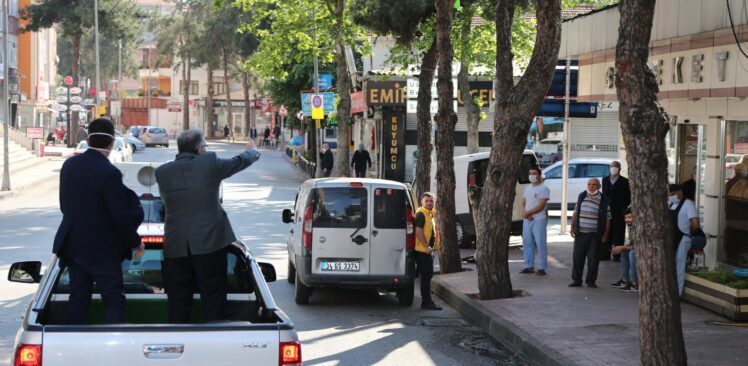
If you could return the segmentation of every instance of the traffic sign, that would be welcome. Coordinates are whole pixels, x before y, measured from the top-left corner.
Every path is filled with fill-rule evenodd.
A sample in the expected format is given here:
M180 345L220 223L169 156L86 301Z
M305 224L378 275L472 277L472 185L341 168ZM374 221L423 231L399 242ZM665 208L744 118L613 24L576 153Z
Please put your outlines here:
M68 110L68 109L67 105L62 104L58 104L55 109L58 111L63 112Z
M84 101L84 105L88 106L95 105L94 101L91 97L91 99L85 99Z
M74 87L70 88L70 93L73 94L80 94L82 92L81 88L77 87Z
M66 94L68 92L68 88L61 86L56 89L57 94Z
M78 104L74 104L70 106L70 111L77 112L82 110L82 107Z
M66 103L68 100L66 96L62 95L56 97L56 101L59 103Z
M72 76L65 76L63 80L65 85L71 85L73 84L73 80Z
M313 95L311 100L312 108L312 119L324 119L323 96L318 94L314 94L316 95Z
M76 104L80 103L82 99L81 97L76 95L77 96L71 96L70 101L72 103L76 103Z

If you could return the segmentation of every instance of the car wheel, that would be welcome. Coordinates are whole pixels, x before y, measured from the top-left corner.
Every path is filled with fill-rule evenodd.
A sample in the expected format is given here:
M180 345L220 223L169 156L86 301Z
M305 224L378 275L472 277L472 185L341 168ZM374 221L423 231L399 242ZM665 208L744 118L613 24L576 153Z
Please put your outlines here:
M295 277L295 302L300 305L304 305L309 303L309 299L311 292L311 288L303 284L299 277L298 270Z
M287 277L287 281L292 284L295 283L296 277L296 270L289 258L288 263L288 268Z
M457 243L459 248L471 248L474 238L465 232L463 225L458 219L456 224L457 238Z
M410 307L414 300L414 284L412 283L404 287L397 289L396 294L398 299L398 303L402 306Z

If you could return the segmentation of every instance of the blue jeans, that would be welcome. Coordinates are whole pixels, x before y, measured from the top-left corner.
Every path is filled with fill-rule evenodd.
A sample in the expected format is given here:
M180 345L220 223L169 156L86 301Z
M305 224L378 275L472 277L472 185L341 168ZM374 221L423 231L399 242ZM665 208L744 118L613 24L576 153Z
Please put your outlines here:
M547 218L543 219L527 220L523 220L523 227L522 231L524 259L524 268L534 268L534 260L535 248L537 245L537 249L539 260L538 270L547 270Z
M689 251L691 247L691 238L684 235L679 243L676 255L676 267L679 296L681 296L684 290L684 286L686 267L687 256Z
M635 251L632 247L632 250L621 254L621 278L626 281L637 282L638 284L638 278L636 270L636 256Z

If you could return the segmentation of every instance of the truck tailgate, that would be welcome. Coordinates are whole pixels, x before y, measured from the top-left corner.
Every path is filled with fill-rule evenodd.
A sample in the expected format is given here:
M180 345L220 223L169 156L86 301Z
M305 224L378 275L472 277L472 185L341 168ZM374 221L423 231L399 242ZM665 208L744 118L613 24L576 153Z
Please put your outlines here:
M43 337L42 365L47 366L74 366L92 363L111 366L156 365L172 364L176 362L182 365L240 365L244 364L261 365L277 365L279 361L279 331L277 326L273 326L255 325L249 326L242 330L223 329L219 326L212 325L205 328L192 326L188 329L179 326L149 327L156 329L141 330L116 326L98 330L96 326L78 332L67 327L52 331L45 329Z

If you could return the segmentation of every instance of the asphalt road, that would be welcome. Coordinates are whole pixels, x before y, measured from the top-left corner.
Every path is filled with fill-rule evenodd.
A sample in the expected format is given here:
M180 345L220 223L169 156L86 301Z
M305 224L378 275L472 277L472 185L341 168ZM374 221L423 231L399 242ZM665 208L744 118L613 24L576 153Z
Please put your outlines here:
M291 206L301 179L280 151L262 151L262 158L256 164L224 182L224 205L238 237L250 246L254 255L260 260L273 263L278 274L278 281L270 285L275 300L294 322L301 338L304 363L308 365L399 365L403 364L420 365L522 365L522 361L466 321L456 311L437 299L445 307L443 311L423 311L418 307L420 300L417 288L414 306L403 309L392 294L383 295L373 291L321 290L314 293L310 305L300 306L293 302L293 286L286 281L287 255L285 242L289 227L281 222L281 210ZM16 331L21 322L20 314L36 289L34 285L12 284L6 281L8 267L12 262L26 260L49 261L53 236L61 218L58 203L58 181L50 181L21 195L1 201L0 210L0 365L8 365ZM151 148L135 154L134 161L169 161L176 155L176 142L169 148ZM244 148L241 144L210 143L208 148L223 157L233 156Z

